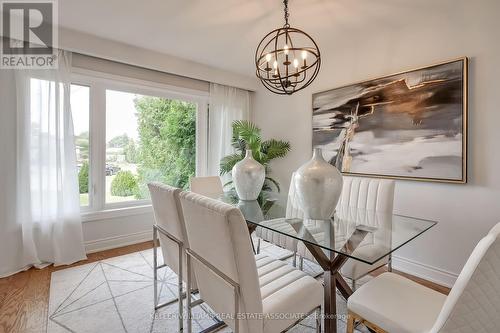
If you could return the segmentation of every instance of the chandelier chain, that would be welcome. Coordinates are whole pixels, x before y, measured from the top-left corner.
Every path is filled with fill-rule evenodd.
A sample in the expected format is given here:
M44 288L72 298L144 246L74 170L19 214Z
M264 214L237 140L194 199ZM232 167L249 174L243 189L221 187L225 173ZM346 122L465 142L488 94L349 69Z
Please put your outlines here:
M288 1L289 0L285 0L283 1L284 5L284 13L285 23L285 27L289 27L290 26L288 22L289 18Z

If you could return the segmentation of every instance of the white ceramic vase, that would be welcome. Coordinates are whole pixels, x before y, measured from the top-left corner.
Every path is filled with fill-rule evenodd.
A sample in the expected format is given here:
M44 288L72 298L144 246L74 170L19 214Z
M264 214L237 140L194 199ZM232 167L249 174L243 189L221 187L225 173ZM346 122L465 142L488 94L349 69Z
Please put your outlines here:
M262 209L257 200L247 201L249 200L240 200L237 206L242 212L245 217L253 221L264 221L264 215Z
M300 167L295 174L295 181L296 191L298 198L299 205L303 212L305 218L321 220L326 220L332 217L342 191L343 179L341 173L332 165L323 159L321 149L315 147L312 159Z
M244 159L235 164L232 170L232 177L237 194L240 200L256 200L261 192L265 178L265 167L254 159L251 150L246 150L246 155Z

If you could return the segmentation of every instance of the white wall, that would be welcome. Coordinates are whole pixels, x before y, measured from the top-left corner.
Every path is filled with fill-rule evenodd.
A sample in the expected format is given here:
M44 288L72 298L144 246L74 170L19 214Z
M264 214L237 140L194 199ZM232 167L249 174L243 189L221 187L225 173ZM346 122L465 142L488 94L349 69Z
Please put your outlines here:
M263 135L290 140L293 149L288 158L273 164L273 170L283 184L289 181L290 174L311 156L311 98L313 93L355 82L463 56L470 56L469 87L469 179L468 185L456 185L409 181L397 181L395 205L395 211L402 214L437 220L439 224L424 235L399 251L396 255L402 258L395 263L397 267L448 285L453 282L477 242L500 218L500 117L500 44L497 37L500 32L500 1L461 1L436 1L436 8L427 7L424 13L418 11L403 18L399 17L396 22L376 22L361 29L350 29L322 34L316 37L322 53L322 67L319 75L311 87L292 96L273 95L263 88L256 93L254 119L263 130Z
M98 219L83 222L82 226L86 252L89 253L147 241L152 239L152 226L154 222L154 217L151 209L147 209L148 212L141 211L140 213L134 213L130 215L123 214L122 216L112 217L107 217L103 216Z
M122 43L105 39L84 33L64 28L60 28L59 33L59 48L91 56L146 68L177 75L236 87L248 90L254 90L257 86L257 81L250 76L243 75L188 60Z

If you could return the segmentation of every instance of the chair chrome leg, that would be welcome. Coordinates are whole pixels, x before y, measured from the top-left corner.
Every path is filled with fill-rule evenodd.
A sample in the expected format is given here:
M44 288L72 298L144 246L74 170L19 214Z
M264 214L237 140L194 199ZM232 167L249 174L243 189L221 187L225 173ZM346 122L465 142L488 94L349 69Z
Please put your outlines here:
M183 324L184 320L183 311L183 261L183 249L180 245L179 248L179 252L178 263L179 261L178 267L179 271L178 278L178 299L179 299L178 303L179 319L178 317L179 323L179 332L183 332ZM190 291L188 288L188 293L190 293ZM188 295L188 298L190 298L190 295Z
M187 272L187 287L186 285L187 290L186 294L187 298L187 333L192 333L192 324L191 319L192 321L191 302L191 275L192 277L191 268L191 259L189 255L186 256Z
M234 329L234 333L238 333L240 332L239 317L239 288L235 287L234 290L234 324L235 328Z
M303 265L304 259L303 257L299 255L299 270L303 271Z
M196 254L192 254L189 249L186 249L187 256L186 257L186 271L187 277L186 281L187 313L187 333L192 333L192 308L196 306L201 305L205 302L200 298L193 301L192 297L192 266L191 262L192 258L191 256ZM201 331L200 333L206 333L218 331L222 328L227 326L225 322L219 320L215 316L215 324ZM235 312L237 315L239 308L239 287L236 283L231 280L229 280L233 287L236 285L235 290ZM238 333L238 317L236 314L235 319L235 328L234 333ZM204 259L196 255L195 259L205 265L207 265L207 263L203 261ZM215 269L215 274L218 274L216 268L211 268L211 266L206 266L209 270ZM225 279L230 279L226 277Z
M256 254L260 254L261 240L261 238L257 238L257 245Z
M356 284L356 280L354 279L350 280L352 281L352 290L355 291L357 287Z
M163 303L159 304L155 307L155 310L157 310L164 307L178 302L180 298L176 297ZM185 296L186 298L186 294L183 290L181 299L184 300Z
M183 265L184 249L183 242L178 239L160 226L155 224L153 227L153 271L154 279L153 283L154 295L154 307L155 311L159 309L175 302L178 302L179 320L178 324L180 333L183 331L184 319L183 310L184 312L183 299L187 293L183 293ZM160 295L158 295L158 270L166 266L166 264L158 265L158 248L160 244L158 236L158 232L159 232L170 240L176 243L178 247L178 260L179 264L178 279L178 298L159 304ZM188 297L188 301L190 301L191 297ZM192 289L188 289L189 293Z
M297 267L297 251L294 251L293 254L293 261L292 263L293 267Z
M316 333L321 333L321 321L322 323L321 316L321 307L319 307L316 311Z
M225 322L221 321L217 321L216 323L208 328L205 329L199 332L200 333L211 333L216 332L227 326L227 325Z
M387 267L388 272L392 272L393 269L392 264L392 254L390 254L388 258L388 262Z
M153 263L154 283L154 308L157 309L158 301L158 295L157 293L158 289L157 284L158 280L158 276L157 249L157 241L158 239L157 230L153 225Z

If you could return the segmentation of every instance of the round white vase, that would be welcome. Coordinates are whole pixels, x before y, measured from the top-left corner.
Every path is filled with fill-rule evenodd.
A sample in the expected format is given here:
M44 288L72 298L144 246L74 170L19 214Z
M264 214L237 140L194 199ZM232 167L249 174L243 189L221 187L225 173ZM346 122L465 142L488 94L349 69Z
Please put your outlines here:
M240 200L256 200L261 192L265 179L265 167L254 159L251 150L246 150L246 155L244 159L235 164L232 170L232 176L237 194Z
M300 167L295 174L295 181L296 191L298 198L299 205L303 212L305 218L321 220L326 220L332 217L341 194L343 183L343 179L341 173L332 165L324 160L321 149L315 147L312 159Z

